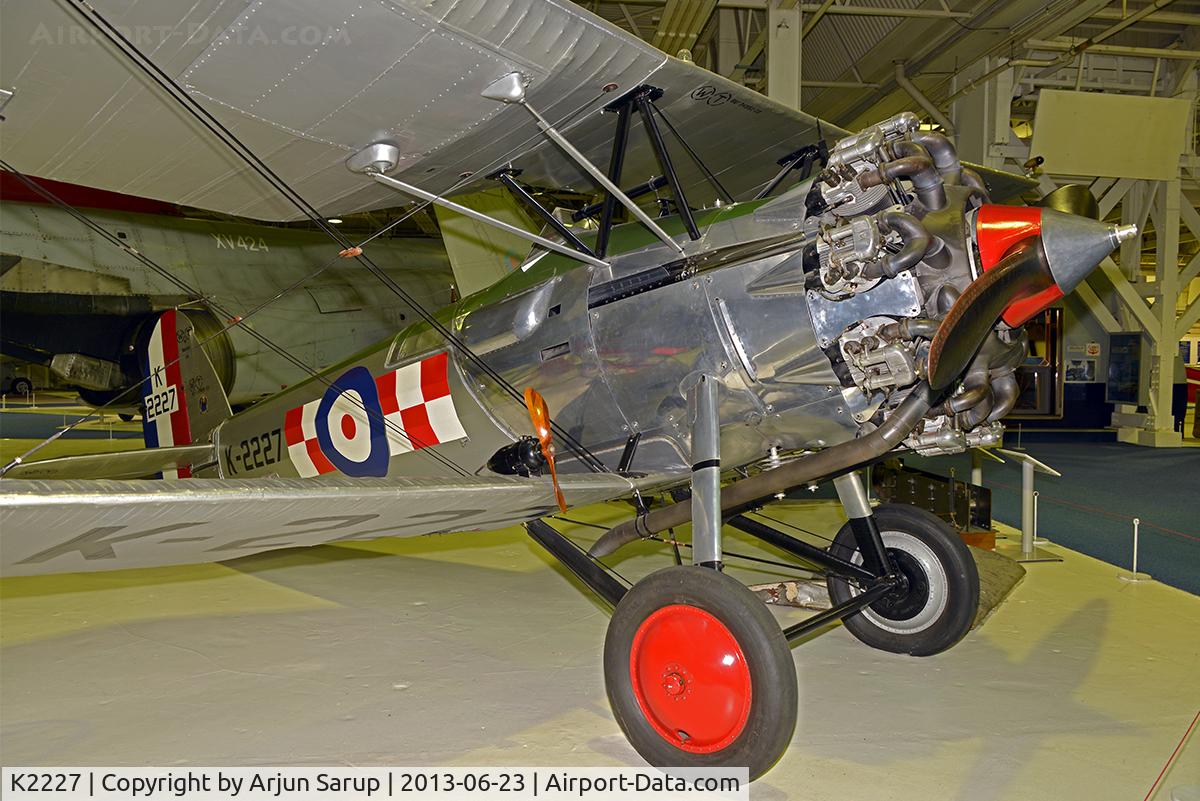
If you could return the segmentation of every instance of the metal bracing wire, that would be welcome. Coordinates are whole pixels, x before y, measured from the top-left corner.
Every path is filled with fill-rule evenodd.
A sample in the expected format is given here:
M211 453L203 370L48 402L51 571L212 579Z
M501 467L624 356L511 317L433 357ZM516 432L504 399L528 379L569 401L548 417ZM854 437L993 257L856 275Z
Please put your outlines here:
M86 215L0 158L0 166L45 199L66 211L87 227L195 300L201 300L232 322L195 345L199 347L238 326L258 342L327 386L333 386L332 382L269 338L244 323L254 315L305 282L325 271L336 262L337 257L328 261L315 270L242 315L236 315L211 298L206 298L199 291L140 251L130 246ZM28 450L0 470L0 475L76 427L100 414L105 409L126 398L153 378L149 375L131 385L84 417L65 427ZM379 419L385 427L401 435L425 455L463 476L472 475L469 471L441 453L424 449L429 443L423 443L377 411L367 408L363 402L348 396L348 401L363 411L367 416ZM165 366L173 365L184 357L186 350Z
M218 120L178 85L176 81L151 60L116 27L85 0L65 0L83 19L123 53L145 74L283 196L346 251L357 251L353 256L386 287L413 308L419 316L478 369L494 381L520 405L524 405L524 395L494 369L487 364L433 314L374 263L367 255L326 222L324 217ZM605 472L609 468L567 431L551 421L551 428L572 453L593 472Z

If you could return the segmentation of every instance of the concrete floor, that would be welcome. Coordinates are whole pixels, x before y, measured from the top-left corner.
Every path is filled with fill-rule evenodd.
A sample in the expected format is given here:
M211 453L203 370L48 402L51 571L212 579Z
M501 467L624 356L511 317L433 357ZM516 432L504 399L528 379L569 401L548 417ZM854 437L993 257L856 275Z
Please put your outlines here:
M607 710L600 665L607 613L522 535L514 530L347 544L251 557L225 564L0 581L0 750L7 765L370 765L587 765L640 764ZM945 655L921 660L871 651L837 626L794 649L801 688L800 723L790 749L777 767L751 789L754 799L971 799L1142 799L1200 704L1200 598L1156 583L1124 584L1113 566L1064 550L1064 563L1029 565L1026 579L982 627ZM807 528L829 535L841 521L834 505L810 502L777 512ZM1200 744L1186 748L1154 797L1166 801L1176 786L1200 783ZM615 565L632 579L667 564L663 551L639 545ZM616 520L628 510L615 503L572 514L593 521ZM729 551L772 556L754 545L731 537ZM747 583L768 580L768 572L730 569ZM582 543L598 532L559 524Z

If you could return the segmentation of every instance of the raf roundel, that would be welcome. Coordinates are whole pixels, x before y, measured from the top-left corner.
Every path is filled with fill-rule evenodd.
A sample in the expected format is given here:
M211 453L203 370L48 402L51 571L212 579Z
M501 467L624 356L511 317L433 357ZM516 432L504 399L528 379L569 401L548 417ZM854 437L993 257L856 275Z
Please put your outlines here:
M326 391L318 405L315 417L316 436L321 450L336 469L349 476L385 476L388 471L389 452L382 411L375 381L367 367L358 366L344 373Z
M321 398L290 410L286 416L284 429L290 458L301 477L312 477L337 470L349 476L387 476L389 457L464 438L466 433L459 420L449 388L448 375L448 354L443 352L405 366L376 378L363 366L352 368L337 379Z

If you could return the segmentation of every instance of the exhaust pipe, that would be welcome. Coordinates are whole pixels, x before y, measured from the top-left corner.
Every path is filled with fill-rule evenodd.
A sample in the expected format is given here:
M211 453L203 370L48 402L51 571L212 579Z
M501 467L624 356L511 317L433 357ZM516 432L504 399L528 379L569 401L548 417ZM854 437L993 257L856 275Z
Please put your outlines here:
M931 386L939 390L950 387L974 359L979 348L1006 309L1014 301L1030 297L1055 284L1039 238L1034 237L1024 241L997 264L969 285L943 319L937 333L933 338L928 358L928 379Z
M893 278L901 272L913 267L923 259L932 246L932 238L925 226L915 217L907 213L896 211L887 211L879 216L880 228L886 231L900 233L905 246L897 253L888 255L883 264L883 273L886 277Z
M765 499L808 482L844 473L878 459L900 444L932 407L933 393L925 382L917 385L891 416L877 429L863 437L828 448L812 455L731 484L721 491L721 510L725 516L752 506ZM615 526L599 538L588 551L589 555L598 558L611 554L624 545L691 521L691 501L687 500L656 509Z
M861 173L857 179L860 187L864 189L886 184L897 178L906 178L911 181L918 198L927 210L936 212L945 208L948 203L943 180L929 155L907 155L884 163L875 169Z
M913 142L924 147L932 158L936 167L941 175L951 184L958 184L962 177L962 166L954 146L946 136L934 131L927 131L917 130L910 133L910 137Z

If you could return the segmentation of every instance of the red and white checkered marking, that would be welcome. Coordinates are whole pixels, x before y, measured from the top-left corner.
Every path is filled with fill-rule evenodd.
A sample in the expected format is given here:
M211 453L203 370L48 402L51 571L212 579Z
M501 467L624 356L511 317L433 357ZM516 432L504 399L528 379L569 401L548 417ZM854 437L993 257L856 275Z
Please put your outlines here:
M464 438L466 434L457 415L448 384L448 353L441 353L375 378L383 415L390 456L396 455ZM285 438L291 460L300 475L307 478L331 472L336 469L319 447L316 430L316 417L320 398L287 411L285 418ZM348 440L356 439L368 426L363 408L339 409L339 417L353 416L357 425L354 432L348 432ZM330 425L330 432L334 439L346 433Z
M301 477L308 478L334 471L334 467L320 449L317 438L315 420L320 398L288 411L285 417L285 438L290 459Z
M448 382L448 353L444 352L378 377L376 383L384 416L388 422L386 431L391 456L464 438L466 434L457 415Z

